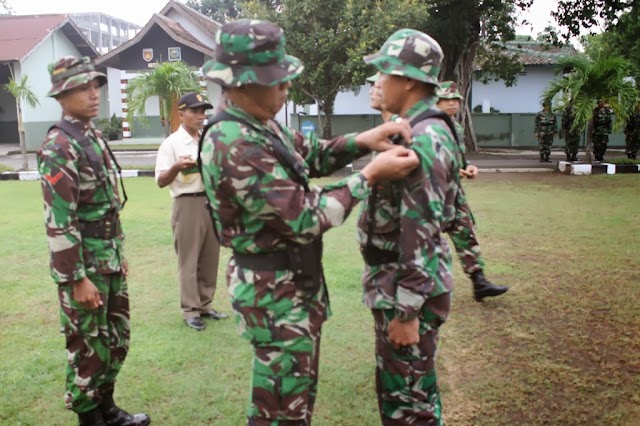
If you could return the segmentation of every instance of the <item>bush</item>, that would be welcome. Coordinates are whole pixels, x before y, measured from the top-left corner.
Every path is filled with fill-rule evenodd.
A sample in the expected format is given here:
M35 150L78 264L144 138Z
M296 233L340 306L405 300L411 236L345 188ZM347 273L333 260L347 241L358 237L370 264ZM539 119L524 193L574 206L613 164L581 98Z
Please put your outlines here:
M123 119L120 117L116 117L115 113L109 118L101 118L96 120L95 124L98 129L102 132L104 137L110 141L119 139L121 135L122 131L122 125Z

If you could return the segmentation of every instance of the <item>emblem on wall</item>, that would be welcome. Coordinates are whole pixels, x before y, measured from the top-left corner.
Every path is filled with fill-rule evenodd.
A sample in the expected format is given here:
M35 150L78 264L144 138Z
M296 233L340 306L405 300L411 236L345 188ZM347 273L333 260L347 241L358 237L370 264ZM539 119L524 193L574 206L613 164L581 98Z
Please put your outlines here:
M168 50L168 60L171 61L179 61L182 59L181 56L181 48L179 47L169 47Z
M146 62L150 62L153 58L154 55L153 50L152 48L146 48L142 50L142 54L143 58Z

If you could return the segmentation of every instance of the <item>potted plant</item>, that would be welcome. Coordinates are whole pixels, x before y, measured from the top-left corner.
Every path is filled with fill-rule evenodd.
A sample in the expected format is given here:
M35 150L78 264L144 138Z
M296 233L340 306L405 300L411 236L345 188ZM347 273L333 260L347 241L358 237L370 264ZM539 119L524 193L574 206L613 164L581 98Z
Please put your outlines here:
M103 136L107 138L107 140L111 141L119 139L122 131L122 125L123 119L120 117L116 117L115 113L109 118L101 118L95 121L96 127L102 132Z

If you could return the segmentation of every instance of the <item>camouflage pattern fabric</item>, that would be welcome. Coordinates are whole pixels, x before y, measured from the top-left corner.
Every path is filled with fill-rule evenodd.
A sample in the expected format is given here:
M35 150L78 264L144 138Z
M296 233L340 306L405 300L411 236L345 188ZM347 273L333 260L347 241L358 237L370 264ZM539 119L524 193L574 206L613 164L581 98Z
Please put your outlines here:
M637 153L640 148L640 112L637 112L629 117L627 124L624 131L625 135L625 152L629 158L634 159L637 157Z
M68 364L66 370L66 388L65 401L67 408L80 413L93 409L100 403L103 394L111 389L128 353L130 337L129 302L126 279L120 272L111 274L97 275L90 274L89 277L100 293L104 304L95 310L87 309L73 300L72 286L62 285L58 287L60 306L60 318L66 342Z
M553 137L556 132L556 119L554 114L550 111L545 111L543 110L538 113L535 118L535 132L537 136L541 155L547 157L550 155L551 147L553 143Z
M107 83L107 78L105 74L95 71L94 67L89 57L84 57L78 58L71 56L65 56L54 63L50 64L48 68L51 77L52 87L46 96L54 97L61 93L72 89L87 83L94 79L98 79L99 87Z
M122 233L111 239L83 238L80 231L81 222L93 222L118 213L121 206L114 169L99 131L66 115L65 119L90 138L90 144L101 160L104 174L108 179L104 184L97 178L79 142L57 128L49 132L37 154L37 158L44 201L45 224L50 255L50 270L53 281L59 285L62 312L61 318L66 338L69 362L67 404L75 410L85 411L97 406L95 390L101 383L115 378L119 365L109 360L103 349L105 335L111 338L122 336L117 339L122 348L118 353L126 352L128 341L128 321L105 321L111 314L104 311L113 303L116 309L128 311L128 305L121 299L126 299L126 286L123 278L119 278L124 260L123 249L124 237ZM105 307L99 309L92 315L77 310L77 306L68 297L71 290L68 283L88 276L99 287ZM83 366L78 372L78 378L71 378L79 365ZM94 336L96 329L100 329L100 337ZM86 356L91 356L91 360L83 361ZM99 360L107 360L99 366Z
M301 74L304 67L299 59L285 53L285 37L282 29L273 23L255 20L242 19L224 24L216 33L215 46L215 57L204 64L203 71L206 78L224 87L236 87L253 83L266 86L271 86L292 80Z
M440 83L440 87L437 91L436 95L437 95L439 99L459 99L461 100L465 98L460 94L457 83L453 81L445 81Z
M274 122L263 124L228 101L225 112L241 118L260 131L254 131L235 121L222 121L212 126L205 136L201 153L203 179L221 244L241 253L266 253L285 250L288 242L308 243L329 229L344 222L357 202L368 196L368 186L362 175L356 174L336 183L322 188L312 186L308 194L302 186L291 179L276 157L267 134L277 137L304 167L308 177L325 176L346 165L361 155L355 143L355 134L327 141L277 126ZM227 269L228 288L240 334L254 346L251 401L248 412L249 424L278 424L305 425L310 423L317 385L318 348L322 324L330 314L327 290L324 284L313 294L297 289L292 270L269 271L240 268L232 256Z
M443 52L439 44L431 37L421 32L411 29L401 29L392 34L377 53L363 57L367 64L374 65L380 73L403 76L434 85L439 87L438 77L443 56Z
M375 266L365 265L362 282L364 304L373 310L376 321L376 344L380 382L379 386L380 412L384 425L407 424L441 424L440 406L437 385L432 363L435 350L437 332L427 333L420 345L399 351L410 351L410 358L398 359L396 352L379 348L389 348L386 325L392 318L408 319L416 316L420 319L422 332L435 327L431 313L437 312L438 326L445 321L449 311L449 293L453 290L452 261L451 251L442 233L452 231L463 211L470 212L460 184L461 155L458 147L446 124L441 119L426 119L414 125L412 147L420 158L420 167L399 184L384 184L379 187L372 236L367 235L369 228L367 217L369 199L363 203L357 227L357 238L361 247L366 247L369 236L372 245L380 249L399 252L399 261ZM435 106L436 97L422 100L409 109L405 118L410 119ZM412 384L416 378L406 372L407 362L420 364L417 371L423 378ZM469 216L467 226L473 220Z
M442 425L442 407L435 369L435 360L439 328L445 320L450 308L450 294L446 293L429 300L421 309L419 330L420 343L395 349L388 336L388 325L395 318L394 310L372 310L374 319L376 342L375 348L376 360L376 387L379 409L383 426L418 425Z
M565 154L573 158L577 155L579 147L580 137L581 136L579 131L573 131L572 128L575 117L572 106L570 104L564 109L561 121L561 129L562 135L565 139L565 149L564 147Z
M608 108L604 107L600 108L596 107L593 111L593 135L609 135L612 131L612 121L611 112Z

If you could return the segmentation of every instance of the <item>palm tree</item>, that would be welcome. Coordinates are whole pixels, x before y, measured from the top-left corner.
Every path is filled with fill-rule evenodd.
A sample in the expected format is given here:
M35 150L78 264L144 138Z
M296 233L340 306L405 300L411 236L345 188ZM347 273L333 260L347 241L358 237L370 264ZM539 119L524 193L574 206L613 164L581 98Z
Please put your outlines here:
M163 62L149 72L137 76L130 81L126 89L128 107L127 118L130 126L132 126L134 114L142 116L142 121L146 120L145 104L148 99L154 96L158 96L160 101L160 115L167 136L178 128L179 124L177 117L177 100L185 93L199 91L199 78L194 69L190 68L186 63L179 61L174 62Z
M16 100L16 105L18 125L19 140L22 158L22 170L29 170L28 162L27 151L24 127L22 113L22 103L25 102L32 108L39 106L39 101L37 97L28 85L28 76L24 74L18 83L11 68L11 76L8 83L4 85L6 89Z
M610 106L616 116L615 129L619 129L624 126L637 101L638 91L628 77L634 74L634 67L630 62L623 58L615 56L603 57L593 60L583 55L561 59L558 67L562 70L571 69L571 72L552 81L542 95L545 100L550 100L560 93L571 98L575 116L572 130L579 131L587 130L587 138L585 160L588 164L592 162L592 151L593 147L592 134L593 123L592 116L596 100L601 99Z

